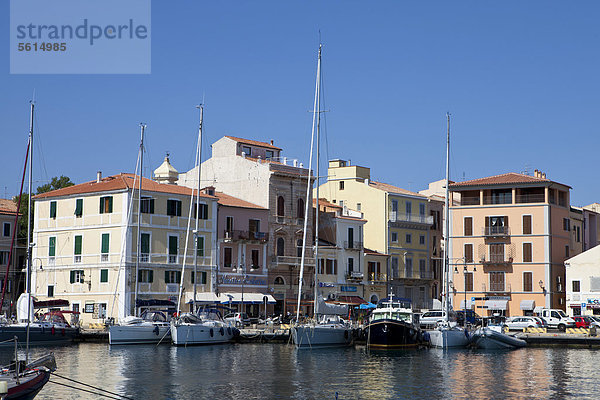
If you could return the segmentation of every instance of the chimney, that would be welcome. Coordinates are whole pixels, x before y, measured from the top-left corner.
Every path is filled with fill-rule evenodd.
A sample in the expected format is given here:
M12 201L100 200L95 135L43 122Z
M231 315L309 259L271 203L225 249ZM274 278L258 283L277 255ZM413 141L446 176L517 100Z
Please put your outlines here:
M272 139L271 138L270 143L273 147L274 143L274 140Z
M540 176L544 179L546 179L546 173L542 173L542 176Z
M286 165L287 165L287 157L284 157L283 160L283 164Z
M97 171L97 181L95 182L99 183L102 179L102 173L101 171Z
M298 160L296 159L293 160L293 165L294 167L298 167Z
M537 179L538 175L538 171L536 168L534 171L534 177L536 177Z

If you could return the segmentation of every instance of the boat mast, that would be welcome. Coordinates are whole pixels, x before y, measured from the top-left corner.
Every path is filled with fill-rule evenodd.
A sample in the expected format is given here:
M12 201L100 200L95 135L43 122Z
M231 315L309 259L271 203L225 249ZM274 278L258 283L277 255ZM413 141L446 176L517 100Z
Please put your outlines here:
M32 178L33 144L34 116L34 103L32 100L30 108L30 120L29 143L30 154L29 161L28 190L28 207L27 240L27 254L26 277L27 309L27 321L26 344L26 364L28 363L31 311L31 279L32 249L31 226L32 196Z
M449 282L450 278L449 251L449 179L449 159L450 137L450 114L447 112L447 132L446 155L446 174L445 197L445 224L444 247L444 269L445 273L444 276L445 280L446 322L450 321L449 320L450 305Z
M201 166L201 160L203 117L203 105L201 104L196 107L200 109L200 117L198 133L197 154L198 163L197 180L196 207L196 213L194 237L195 242L194 249L194 271L193 294L193 308L194 314L196 311L197 279L198 281L197 270L198 239L199 217L199 202L201 182L201 176L200 172Z
M313 315L315 319L317 319L318 313L318 275L319 231L319 198L320 160L320 115L321 111L320 106L320 96L321 86L320 82L321 62L322 44L320 44L318 54L318 73L317 80L318 78L317 93L317 112L316 117L317 121L316 136L316 203L315 226L315 258L314 285L314 300Z
M316 123L319 91L320 73L321 49L322 45L320 43L319 47L317 71L313 116L311 140L307 181L307 185L305 209L304 217L303 234L301 261L299 276L298 296L297 300L296 323L298 323L300 314L300 308L304 269L306 250L306 243L309 212L309 204L312 204L312 199L310 195L312 184L311 178L313 149L315 134L315 127ZM317 271L318 265L318 261L315 256L315 274ZM317 214L318 212L318 196L317 198Z
M141 132L141 136L139 152L140 168L139 176L138 193L137 221L137 242L135 272L134 316L138 316L137 297L138 299L139 273L139 265L141 246L141 192L142 188L143 166L143 151L144 133L146 126L144 123L140 123Z

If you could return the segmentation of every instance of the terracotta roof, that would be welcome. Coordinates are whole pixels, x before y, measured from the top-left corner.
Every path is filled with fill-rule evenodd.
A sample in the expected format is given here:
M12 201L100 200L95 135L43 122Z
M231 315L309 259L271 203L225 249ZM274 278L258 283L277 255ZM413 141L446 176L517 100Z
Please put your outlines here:
M344 219L348 220L357 221L367 222L367 220L362 218L357 217L347 216L340 215L340 216L335 217L339 219Z
M380 256L388 256L388 254L383 253L373 250L370 249L365 247L364 249L364 253L371 255Z
M100 182L92 181L60 189L34 196L35 199L39 199L53 197L68 196L111 191L129 189L133 188L135 175L127 173L120 174L102 178ZM187 195L192 195L192 189L187 187L169 184L161 184L147 178L142 178L142 190L145 191L167 193ZM211 198L215 197L200 192L200 197ZM135 186L136 190L139 184L136 180ZM194 195L197 190L193 190Z
M392 193L402 194L420 197L426 198L426 196L422 195L421 194L404 189L388 184L380 182L373 181L369 181L369 186L373 187L380 190Z
M8 199L0 199L0 213L3 214L8 214L15 215L17 211L17 207L15 203L12 200Z
M544 183L557 183L546 178L536 177L518 173L511 172L502 174L455 183L450 185L451 188L457 188L471 186L503 185L510 184ZM569 187L568 185L563 185Z
M263 142L252 140L241 138L230 136L224 136L237 142L267 148L278 150L281 150L281 148L275 146L265 142Z
M252 203L246 201L229 195L221 192L215 192L215 197L219 198L218 199L218 204L224 206L235 207L256 209L263 210L268 210L268 209Z
M319 206L321 206L331 208L335 208L342 209L343 207L336 204L332 203L328 201L324 198L320 198L319 201ZM316 198L313 198L313 206L317 207L316 206Z

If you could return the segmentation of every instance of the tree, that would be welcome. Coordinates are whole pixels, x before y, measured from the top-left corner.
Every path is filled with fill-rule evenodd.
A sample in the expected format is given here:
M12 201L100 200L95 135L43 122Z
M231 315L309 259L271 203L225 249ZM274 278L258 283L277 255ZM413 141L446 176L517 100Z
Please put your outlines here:
M21 244L26 245L27 229L27 224L28 204L29 194L23 192L19 212L21 215L18 221L18 225L17 238ZM62 175L59 177L53 177L49 183L39 186L36 191L36 194L40 194L45 193L66 187L72 186L75 184L67 177ZM19 197L18 195L13 197L13 201L17 206ZM34 210L32 210L32 216L31 221L33 225Z

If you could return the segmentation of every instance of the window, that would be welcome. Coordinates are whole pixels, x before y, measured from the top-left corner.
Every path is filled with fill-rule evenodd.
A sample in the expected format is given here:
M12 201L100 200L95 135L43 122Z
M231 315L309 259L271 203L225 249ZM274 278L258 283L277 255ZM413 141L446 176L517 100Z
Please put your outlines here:
M357 203L357 211L360 212L361 212L362 205L360 204L362 203Z
M178 237L176 236L169 236L168 239L169 244L168 251L168 263L177 263L178 249Z
M354 258L348 258L348 273L351 274L354 270Z
M140 242L141 240L140 247L140 261L143 262L149 262L150 246L150 234L146 233L141 233Z
M227 216L226 219L226 232L227 232L231 233L234 229L234 218L231 216ZM227 235L226 236L227 238Z
M199 279L197 283L203 285L207 283L207 273L204 271L200 271L199 274L200 279ZM195 280L195 274L193 270L191 273L191 282L192 284L196 283Z
M408 200L405 204L405 211L406 215L408 215L412 214L412 206L411 202L408 202Z
M558 201L560 206L566 206L566 192L562 191L558 191Z
M425 204L420 203L419 206L419 213L421 217L425 216L426 212L426 208Z
M280 236L277 240L277 246L276 253L277 251L277 256L284 256L284 248L285 242L283 238L281 237Z
M424 235L420 235L419 240L419 244L421 245L425 245L425 237Z
M151 269L140 269L139 272L139 282L142 283L152 283L153 281L153 270Z
M523 275L523 291L526 292L532 292L533 290L533 283L532 272L524 272Z
M50 204L50 218L56 219L57 209L57 202L55 201L51 201Z
M277 203L277 216L284 216L285 214L285 210L284 212L285 206L284 196L278 196Z
M391 240L393 243L397 243L398 241L398 236L397 232L391 232Z
M47 288L47 297L54 297L54 285L48 285Z
M568 231L570 230L570 220L567 218L563 218L563 230Z
M167 215L172 216L181 216L182 201L178 200L168 199L167 202Z
M104 262L108 261L109 251L109 243L110 235L107 233L101 235L101 261L105 261Z
M266 150L266 159L272 159L274 156L274 152L271 150Z
M142 197L141 200L141 210L140 208L141 213L152 214L154 214L154 199L149 197Z
M470 292L474 291L473 290L474 283L473 276L473 272L468 272L466 273L465 274L465 291Z
M339 190L344 190L344 181L339 181Z
M398 201L396 200L392 200L392 212L396 213L398 210Z
M501 263L505 262L504 251L504 243L493 243L489 245L489 251L490 261L494 263Z
M108 283L108 269L101 269L100 272L100 283Z
M472 236L473 234L473 218L471 217L465 217L464 220L464 236Z
M247 146L242 146L242 152L247 156L251 156L251 147Z
M504 292L505 288L505 279L504 272L490 272L489 274L490 290L492 292Z
M77 263L81 263L82 245L82 236L78 235L74 237L74 262Z
M464 258L466 263L472 263L473 261L473 244L464 244Z
M305 215L305 204L303 199L302 198L298 198L297 203L297 218L299 219L303 219Z
M83 199L76 199L76 204L75 211L74 213L76 217L81 217L83 213Z
M251 263L251 268L256 269L260 268L259 263L259 250L255 249L254 249L252 250L251 251L251 259L252 265Z
M561 276L559 275L557 276L556 277L556 291L558 292L562 292L562 285Z
M532 243L523 243L523 262L532 262Z
M249 219L248 224L249 228L249 232L254 233L258 233L260 230L260 220L254 219ZM252 235L251 238L257 238L257 236L256 235Z
M335 259L327 259L326 262L326 266L325 273L331 275L337 275L337 260Z
M4 265L8 264L9 251L0 251L0 265Z
M379 279L380 269L380 264L379 262L375 262L369 261L367 264L368 278L371 280L377 280Z
M580 226L576 226L575 229L576 227L576 241L579 242L581 241L580 234Z
M48 256L51 257L55 257L56 249L56 237L49 237L49 247Z
M405 237L405 241L407 244L411 244L412 242L412 235L410 234L406 234Z
M302 253L303 243L302 239L298 239L296 244L297 248L297 257L302 257Z
M99 209L100 214L107 213L112 213L113 211L113 197L111 196L100 197L100 211Z
M508 216L490 216L485 218L485 235L502 235L508 233Z
M426 273L426 260L424 259L419 259L419 270L420 276L422 279L426 279L427 278Z
M398 257L392 257L391 262L391 272L392 276L391 277L392 279L400 277L399 276L399 262Z
M208 205L203 203L198 203L200 212L198 216L197 215L198 219L200 219L204 220L208 219ZM197 212L197 205L195 202L193 205L193 217L196 218ZM181 215L181 213L178 214Z
M82 270L71 270L70 273L70 282L71 284L78 283L84 283L84 271Z
M10 237L11 235L11 224L6 222L3 225L3 236L6 237Z
M181 271L175 270L166 270L165 273L165 283L168 284L180 283L181 279Z
M285 281L284 281L283 277L279 276L277 277L276 277L274 281L274 285L285 285Z
M196 255L199 257L204 257L205 253L205 249L204 248L205 244L204 237L202 236L198 236L196 242Z
M523 215L522 219L523 221L523 234L531 234L532 232L532 216L530 215Z
M232 266L232 248L228 247L225 247L224 250L224 267L227 268L231 268Z
M572 282L572 291L575 292L580 292L580 281L576 280L575 280L573 281Z
M348 228L347 238L348 240L348 248L352 249L352 248L356 247L354 245L354 229L352 228Z
M408 257L406 257L405 260L405 273L406 273L405 277L407 278L411 278L413 275L413 271L412 258Z
M570 255L570 250L569 245L565 245L565 256L567 259Z

